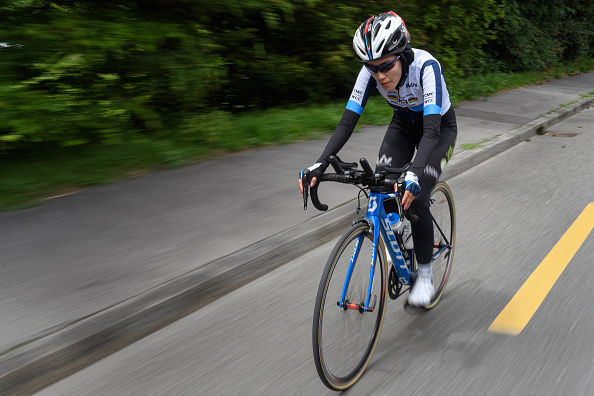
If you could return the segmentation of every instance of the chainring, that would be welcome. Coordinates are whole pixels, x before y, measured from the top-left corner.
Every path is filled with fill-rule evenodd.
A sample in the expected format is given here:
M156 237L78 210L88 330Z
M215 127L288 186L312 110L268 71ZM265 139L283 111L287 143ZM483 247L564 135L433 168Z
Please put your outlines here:
M396 272L393 266L391 266L389 277L388 293L391 299L394 300L399 296L402 288L402 286L398 281L397 277Z

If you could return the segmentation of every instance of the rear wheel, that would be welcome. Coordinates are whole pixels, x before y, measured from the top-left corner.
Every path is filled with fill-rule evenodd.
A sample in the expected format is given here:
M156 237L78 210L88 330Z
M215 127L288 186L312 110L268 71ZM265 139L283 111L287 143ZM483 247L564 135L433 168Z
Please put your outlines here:
M337 243L328 260L318 289L313 320L312 337L314 359L317 371L323 383L328 387L335 390L343 390L349 388L360 378L370 361L378 341L382 326L386 307L386 293L387 271L381 238L376 249L375 266L371 273L372 254L373 250L372 233L367 223L353 226ZM369 301L369 310L364 309L368 294L370 274L373 280ZM341 296L344 296L344 303L340 304Z
M434 237L434 245L432 266L434 285L435 291L430 303L425 309L433 308L439 301L442 296L451 271L455 246L456 216L452 192L448 185L443 182L439 182L434 187L431 193L430 202L430 211L433 219Z

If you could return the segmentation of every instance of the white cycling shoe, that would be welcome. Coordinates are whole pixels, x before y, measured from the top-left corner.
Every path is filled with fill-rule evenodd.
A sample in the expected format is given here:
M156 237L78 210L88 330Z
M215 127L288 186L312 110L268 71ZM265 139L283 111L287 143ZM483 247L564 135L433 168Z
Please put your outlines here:
M431 298L434 292L432 277L419 276L416 280L409 294L408 299L408 303L413 306L424 307L430 304Z

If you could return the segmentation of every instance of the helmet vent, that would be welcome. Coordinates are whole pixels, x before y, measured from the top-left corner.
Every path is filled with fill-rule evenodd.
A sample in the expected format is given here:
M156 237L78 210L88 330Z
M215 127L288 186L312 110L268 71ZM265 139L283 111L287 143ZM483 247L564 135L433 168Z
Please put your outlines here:
M399 30L395 32L392 37L393 37L393 42L395 43L401 40L402 34L403 33Z
M388 22L385 28L387 30L390 28L391 24L391 20L388 20Z
M373 35L377 35L381 27L379 24L375 26L374 30Z

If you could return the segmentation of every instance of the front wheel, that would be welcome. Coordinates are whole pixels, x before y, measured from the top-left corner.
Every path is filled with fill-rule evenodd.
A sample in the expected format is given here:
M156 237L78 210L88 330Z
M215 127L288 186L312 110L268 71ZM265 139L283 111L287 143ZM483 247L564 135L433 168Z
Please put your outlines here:
M434 236L434 244L432 265L434 285L435 291L430 303L425 309L433 308L439 301L442 296L451 271L453 259L455 243L456 221L456 215L452 192L449 186L443 182L439 182L433 187L430 198L430 210L433 222Z
M378 341L382 326L386 307L386 291L387 271L381 238L376 250L375 263L371 272L373 247L372 236L369 225L359 224L352 227L347 233L343 235L334 248L328 260L319 285L315 306L312 331L312 342L315 365L321 380L329 389L342 390L349 388L360 378L370 361ZM369 294L370 275L373 282ZM369 301L367 310L365 310L366 301Z

